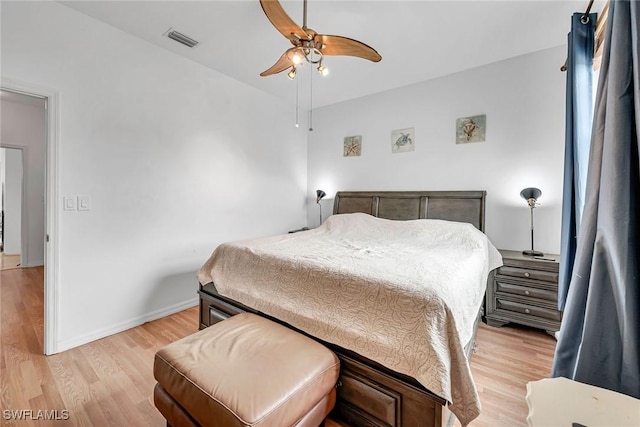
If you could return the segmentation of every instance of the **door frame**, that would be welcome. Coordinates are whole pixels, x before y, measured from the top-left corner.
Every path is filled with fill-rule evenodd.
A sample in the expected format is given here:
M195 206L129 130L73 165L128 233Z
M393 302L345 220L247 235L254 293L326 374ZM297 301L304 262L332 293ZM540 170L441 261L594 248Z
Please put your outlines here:
M45 241L44 296L44 347L43 351L45 355L53 354L58 352L58 337L59 295L58 289L59 279L59 267L58 263L59 247L58 229L59 231L58 200L59 187L58 170L59 161L58 154L59 132L59 92L53 89L1 76L0 89L46 99L45 107L47 124L46 135L45 188Z

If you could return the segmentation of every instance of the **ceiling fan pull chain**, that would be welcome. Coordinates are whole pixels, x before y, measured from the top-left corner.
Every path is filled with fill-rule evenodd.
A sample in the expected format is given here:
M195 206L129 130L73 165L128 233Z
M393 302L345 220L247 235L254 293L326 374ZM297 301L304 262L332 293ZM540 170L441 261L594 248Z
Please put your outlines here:
M298 128L299 126L299 122L298 118L299 114L299 79L296 79L296 100L295 123L295 127Z
M310 100L309 121L309 131L313 131L312 121L313 119L313 73L308 73L310 77Z

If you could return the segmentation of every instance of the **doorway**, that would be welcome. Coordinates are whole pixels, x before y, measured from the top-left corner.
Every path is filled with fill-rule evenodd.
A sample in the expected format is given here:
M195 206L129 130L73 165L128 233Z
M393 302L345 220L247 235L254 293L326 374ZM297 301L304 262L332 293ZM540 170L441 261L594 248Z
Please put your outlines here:
M43 266L45 254L45 180L47 137L46 102L45 98L12 92L2 89L0 93L2 128L0 135L0 147L5 154L4 222L3 226L5 253L20 256L20 266L27 267Z
M24 168L23 161L24 157L22 149L14 148L0 147L0 270L12 269L21 267L22 239L23 193L23 178Z
M22 185L20 221L20 267L27 271L28 266L40 269L40 277L44 277L43 285L44 297L44 354L53 354L57 352L57 327L58 305L57 279L58 273L57 259L58 245L57 184L58 92L49 88L30 84L3 77L0 87L1 119L0 148L16 149L22 153ZM3 228L6 234L10 225L5 222Z

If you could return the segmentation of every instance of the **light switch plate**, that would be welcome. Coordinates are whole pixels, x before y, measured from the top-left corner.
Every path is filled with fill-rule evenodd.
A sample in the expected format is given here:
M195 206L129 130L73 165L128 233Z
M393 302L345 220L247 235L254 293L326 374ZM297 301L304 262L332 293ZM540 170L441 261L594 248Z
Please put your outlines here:
M66 211L75 211L76 209L76 198L74 197L64 196L63 199L63 209Z
M77 199L77 203L78 211L89 211L91 208L91 200L90 196L78 196Z

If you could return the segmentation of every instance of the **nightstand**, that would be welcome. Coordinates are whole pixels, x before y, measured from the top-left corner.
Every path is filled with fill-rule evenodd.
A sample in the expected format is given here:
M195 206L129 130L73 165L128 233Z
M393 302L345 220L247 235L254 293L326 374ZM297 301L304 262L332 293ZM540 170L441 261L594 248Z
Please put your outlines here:
M488 284L486 295L486 320L488 325L499 327L511 322L546 330L551 335L560 329L562 314L557 308L558 290L559 255L545 254L542 259L524 255L518 251L500 250L504 265L493 272Z

